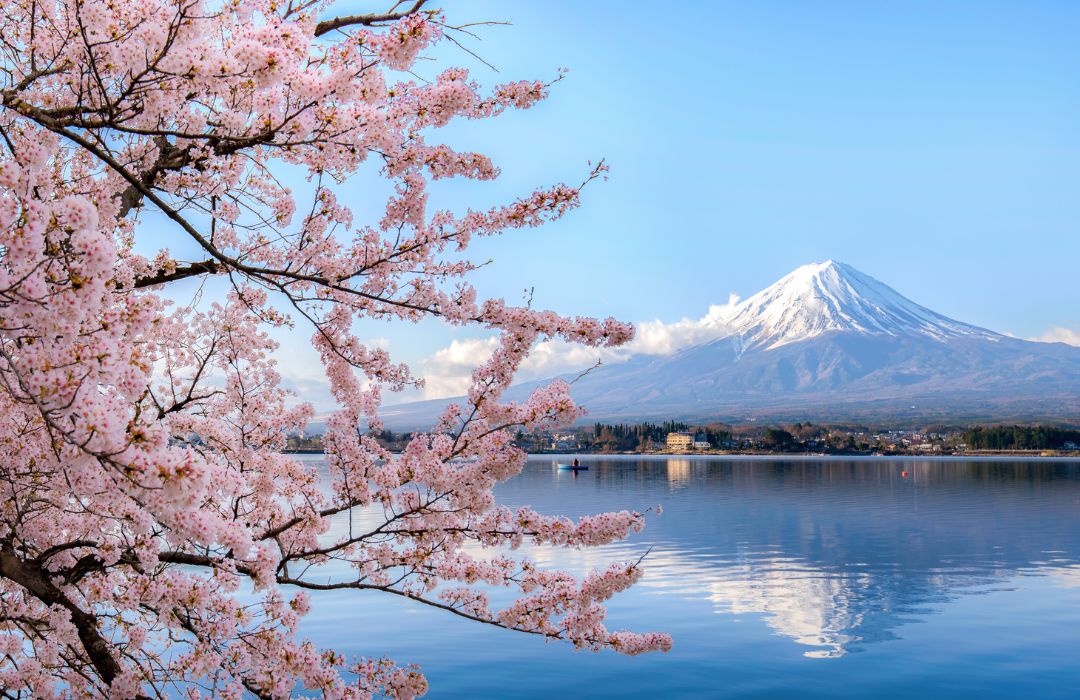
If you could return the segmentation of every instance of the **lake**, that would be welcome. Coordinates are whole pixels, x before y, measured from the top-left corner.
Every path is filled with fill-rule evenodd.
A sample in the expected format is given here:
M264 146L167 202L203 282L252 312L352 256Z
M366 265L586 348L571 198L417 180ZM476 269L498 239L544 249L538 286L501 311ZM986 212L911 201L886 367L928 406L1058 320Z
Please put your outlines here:
M582 552L522 547L539 562L580 573L613 560L629 560L649 551L643 581L610 602L608 627L668 631L676 640L673 651L627 658L610 652L592 653L471 622L393 596L347 592L317 594L301 633L349 655L376 655L421 665L431 685L430 698L781 698L1076 698L1080 681L1080 461L1072 460L696 457L584 457L591 470L575 475L554 469L559 457L531 457L522 474L497 489L501 502L570 516L663 505L663 515L649 517L647 529L624 543Z

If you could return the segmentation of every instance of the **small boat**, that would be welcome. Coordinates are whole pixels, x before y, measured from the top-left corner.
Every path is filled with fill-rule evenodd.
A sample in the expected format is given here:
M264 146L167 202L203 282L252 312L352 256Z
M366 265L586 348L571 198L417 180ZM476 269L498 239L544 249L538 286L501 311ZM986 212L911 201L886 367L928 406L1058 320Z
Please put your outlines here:
M583 465L559 464L557 466L559 470L582 471L588 470L590 467Z

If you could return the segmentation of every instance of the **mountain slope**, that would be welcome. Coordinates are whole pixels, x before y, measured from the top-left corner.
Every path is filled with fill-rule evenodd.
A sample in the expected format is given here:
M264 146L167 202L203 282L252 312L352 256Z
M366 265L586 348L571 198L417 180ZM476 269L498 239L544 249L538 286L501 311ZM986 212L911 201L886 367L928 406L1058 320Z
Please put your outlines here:
M986 420L1074 419L1080 417L1080 348L1057 343L1039 343L1012 338L946 317L910 301L888 286L844 264L830 261L801 267L717 319L716 339L667 356L636 356L623 363L603 366L574 384L574 397L589 409L591 419L634 420L668 418L733 420L755 416L800 419L904 419L912 416ZM388 408L388 422L415 427L431 419L445 400ZM522 398L543 382L533 382L512 387L508 398Z

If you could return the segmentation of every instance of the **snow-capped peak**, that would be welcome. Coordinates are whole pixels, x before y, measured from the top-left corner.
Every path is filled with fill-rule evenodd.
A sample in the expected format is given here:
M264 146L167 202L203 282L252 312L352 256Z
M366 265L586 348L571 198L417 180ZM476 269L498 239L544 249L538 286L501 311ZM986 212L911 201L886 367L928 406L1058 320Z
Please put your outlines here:
M907 299L888 286L846 264L829 260L801 266L772 285L735 306L723 321L732 334L741 337L741 346L773 348L832 332L854 332L863 334L897 336L915 334L942 340L952 337L1000 338L999 334L945 317Z

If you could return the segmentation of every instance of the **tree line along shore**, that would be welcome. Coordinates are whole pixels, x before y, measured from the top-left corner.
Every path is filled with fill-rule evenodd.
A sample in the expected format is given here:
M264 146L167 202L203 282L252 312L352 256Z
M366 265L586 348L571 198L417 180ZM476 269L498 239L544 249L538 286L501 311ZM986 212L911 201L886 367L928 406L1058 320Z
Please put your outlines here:
M889 455L964 454L968 455L1021 454L1080 455L1080 430L1069 427L1037 425L947 426L930 426L919 428L875 428L871 426L829 425L807 422L779 425L733 425L721 423L693 424L677 421L666 421L658 423L596 423L540 433L517 432L514 444L530 453L665 454L796 454ZM289 437L287 453L323 453L322 435L300 436ZM390 451L398 451L415 433L384 430L370 434Z

